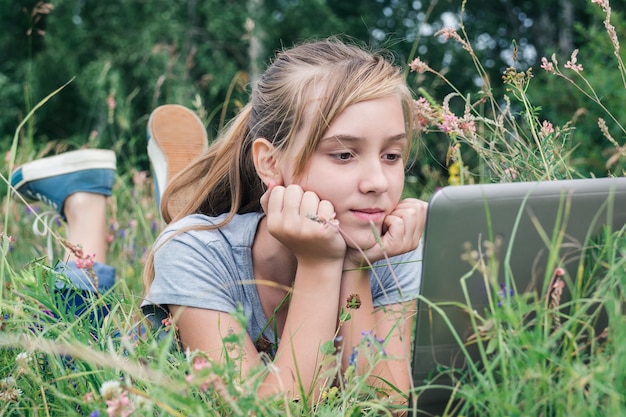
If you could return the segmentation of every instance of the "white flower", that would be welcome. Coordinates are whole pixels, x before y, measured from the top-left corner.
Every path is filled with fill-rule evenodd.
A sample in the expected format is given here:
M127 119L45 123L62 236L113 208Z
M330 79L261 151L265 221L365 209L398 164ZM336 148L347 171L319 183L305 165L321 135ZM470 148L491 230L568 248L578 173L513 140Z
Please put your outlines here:
M110 400L114 399L119 398L122 393L122 389L119 381L112 380L106 381L101 385L100 389L100 393L105 400Z
M16 365L21 368L24 368L28 366L28 365L32 360L32 356L30 352L23 351L18 354L15 359Z

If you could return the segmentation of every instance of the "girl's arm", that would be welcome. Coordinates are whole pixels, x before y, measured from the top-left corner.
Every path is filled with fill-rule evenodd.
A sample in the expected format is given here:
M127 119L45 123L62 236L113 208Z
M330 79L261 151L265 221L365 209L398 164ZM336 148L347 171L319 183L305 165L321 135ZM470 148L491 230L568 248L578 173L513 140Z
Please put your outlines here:
M364 251L351 248L347 251L341 288L339 309L350 313L350 320L343 324L340 333L344 340L342 362L344 369L351 363L353 349L365 338L369 338L371 349L377 350L385 360L380 360L373 369L364 352L357 356L357 371L361 374L370 373L369 382L374 386L382 388L391 395L395 394L393 386L402 393L408 392L411 382L410 365L411 339L415 310L414 302L397 303L374 309L369 276L369 269L361 267L379 260L411 251L417 247L424 227L427 208L426 203L416 199L407 199L400 202L394 211L385 220L385 231L376 245ZM358 303L353 302L357 297L360 301L360 308L355 308ZM419 279L416 273L415 279Z
M338 298L342 263L315 264L314 268L303 265L298 268L285 326L273 365L263 381L258 392L261 396L284 393L293 398L311 394L316 395L326 381L319 377L323 369L323 357L320 348L323 343L334 338L336 327ZM244 379L261 363L261 359L250 337L246 334L242 351L239 346L224 346L222 338L229 335L245 332L238 321L229 314L212 310L174 306L169 306L172 313L175 318L181 340L186 349L205 351L212 360L224 361L226 353L232 360L239 360L241 374Z
M338 334L343 338L342 357L342 367L344 371L351 364L356 366L357 374L368 375L368 383L372 386L379 388L392 396L397 395L396 389L401 393L408 393L411 383L410 365L411 339L415 310L415 302L398 303L374 309L371 292L368 270L351 270L343 274L339 308L350 315L350 319L342 324ZM376 365L372 368L372 359ZM354 348L358 352L355 357ZM359 303L354 302L358 298Z
M344 240L335 227L328 227L313 218L333 218L334 208L330 202L319 199L315 193L303 191L300 186L292 185L285 187L273 185L261 201L266 213L267 230L297 261L296 273L293 279L293 290L283 331L271 372L267 374L259 390L259 395L269 395L281 392L297 398L304 394L316 397L327 381L319 377L324 365L320 348L322 344L333 339L336 331L340 286L346 247ZM213 360L225 360L222 338L230 333L240 334L242 328L231 315L209 310L170 306L176 320L181 340L186 348L206 351ZM260 363L260 357L250 338L246 336L243 351L226 349L227 354L233 358L242 357L241 374L245 377Z

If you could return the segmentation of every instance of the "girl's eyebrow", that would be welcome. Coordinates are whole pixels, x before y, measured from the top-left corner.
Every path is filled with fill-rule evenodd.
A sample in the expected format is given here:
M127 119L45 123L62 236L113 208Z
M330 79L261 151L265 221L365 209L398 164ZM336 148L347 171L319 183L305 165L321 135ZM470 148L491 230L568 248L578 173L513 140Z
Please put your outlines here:
M365 138L357 136L346 134L339 134L323 138L320 140L320 144L326 141L336 140L342 143L347 142L359 142L365 140ZM385 142L396 142L400 141L407 140L407 136L404 132L384 139Z

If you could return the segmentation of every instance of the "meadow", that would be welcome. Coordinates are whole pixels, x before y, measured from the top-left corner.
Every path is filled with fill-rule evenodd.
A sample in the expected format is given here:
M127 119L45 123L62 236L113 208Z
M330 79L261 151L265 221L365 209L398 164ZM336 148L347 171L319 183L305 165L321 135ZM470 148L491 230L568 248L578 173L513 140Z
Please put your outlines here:
M201 360L201 353L177 350L175 331L136 332L142 321L139 305L143 291L141 277L145 257L163 225L156 207L151 173L137 169L137 162L127 157L119 161L115 188L109 202L109 259L117 270L118 282L111 292L94 295L93 308L108 306L110 313L102 325L94 327L86 317L92 310L79 317L60 308L53 267L63 252L64 225L44 204L26 205L5 186L1 204L0 285L0 416L374 416L402 414L412 407L394 405L365 385L365 376L348 372L339 376L339 386L325 389L320 396L295 402L287 398L259 399L254 392L265 369L245 380L239 379L234 361L218 364ZM488 309L475 328L475 338L483 353L483 367L468 367L457 380L447 414L469 416L581 416L626 415L626 324L623 314L626 279L626 231L608 231L601 241L587 242L576 275L563 277L563 284L577 289L576 283L592 281L596 284L576 293L576 299L564 306L556 292L548 300L541 294L510 294L502 307ZM543 71L606 112L598 122L598 135L611 145L605 175L624 176L626 164L625 130L585 75L585 62L576 50L566 57L544 57L539 68L521 70L512 65L502 75L506 96L493 97L483 68L466 38L461 24L460 29L446 29L437 35L450 42L456 42L472 56L483 85L476 97L454 89L452 81L417 57L408 64L411 82L432 76L451 86L452 93L439 101L416 87L414 120L418 131L415 167L435 136L448 148L445 170L438 173L426 167L408 176L405 195L428 199L439 186L476 183L549 180L585 177L585 173L570 156L576 146L570 139L572 126L556 126L541 117L540 106L529 98L535 72ZM14 166L37 157L73 148L73 143L56 142L43 149L36 148L25 126L29 117L17 128L11 147L2 164L3 184ZM612 61L605 71L618 71L624 84L615 87L626 90L626 73L608 2L594 1L605 14L604 28L610 41ZM374 364L385 359L384 342L373 341L365 335L358 351ZM601 334L588 327L600 311L607 315L609 325ZM330 372L340 369L331 351L329 355ZM241 343L243 335L232 335L228 343ZM33 108L30 117L46 104L46 98ZM620 137L614 138L607 125L619 131Z

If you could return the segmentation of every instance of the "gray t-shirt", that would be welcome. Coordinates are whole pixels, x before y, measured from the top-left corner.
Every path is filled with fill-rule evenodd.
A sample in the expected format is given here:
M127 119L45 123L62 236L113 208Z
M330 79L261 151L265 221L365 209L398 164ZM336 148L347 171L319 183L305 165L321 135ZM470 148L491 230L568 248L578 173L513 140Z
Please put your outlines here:
M254 279L251 250L259 221L264 213L249 213L235 216L224 228L210 230L188 230L181 233L175 232L191 227L206 226L219 223L226 216L211 217L198 214L190 215L168 226L163 232L155 244L154 264L155 276L142 307L153 305L177 305L209 309L233 314L240 306L247 319L247 333L261 350L269 350L259 345L268 343L275 348L278 341L263 311ZM392 274L386 261L380 261L374 264L375 268L370 273L372 296L375 306L387 305L415 299L419 291L421 271L421 246L417 249L402 255L390 258L394 273Z

